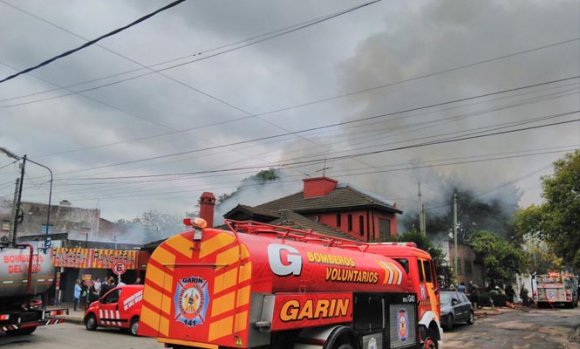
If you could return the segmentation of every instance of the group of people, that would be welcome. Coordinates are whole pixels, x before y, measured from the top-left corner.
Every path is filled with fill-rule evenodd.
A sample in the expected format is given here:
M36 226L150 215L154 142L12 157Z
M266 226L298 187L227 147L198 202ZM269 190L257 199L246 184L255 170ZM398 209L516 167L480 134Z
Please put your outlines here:
M95 280L83 280L77 279L74 286L74 295L73 293L74 300L73 309L76 311L80 303L87 305L97 300L105 294L110 290L117 286L114 277L110 277L105 280L102 283L100 277ZM121 280L118 285L122 285L124 284Z
M494 282L491 282L485 290L491 294L496 293L505 295L506 302L506 306L510 307L514 307L516 293L512 286L510 285L505 286L505 289L501 289L500 287L496 286ZM462 282L458 285L457 290L459 292L465 293L468 297L472 304L474 308L477 308L480 296L479 289L480 287L471 280L467 286ZM527 306L533 303L532 299L528 296L528 290L522 286L519 296L522 301L523 305ZM491 301L491 302L493 306L493 301Z

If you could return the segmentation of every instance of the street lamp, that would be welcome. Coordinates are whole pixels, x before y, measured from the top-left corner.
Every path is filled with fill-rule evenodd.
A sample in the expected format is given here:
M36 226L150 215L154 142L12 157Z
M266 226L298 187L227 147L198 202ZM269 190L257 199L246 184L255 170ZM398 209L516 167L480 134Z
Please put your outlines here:
M22 160L21 175L19 183L18 193L16 205L15 209L17 213L20 209L21 199L25 169L26 161L33 163L48 170L50 175L49 188L48 210L45 231L45 236L44 247L47 248L48 246L49 228L50 224L51 202L52 198L53 178L53 174L52 170L48 167L44 165L33 160L27 158L27 155L20 157L15 154L7 149L0 146L0 152L5 154L10 157L19 161ZM16 231L17 233L16 220L13 223L12 244L16 244Z

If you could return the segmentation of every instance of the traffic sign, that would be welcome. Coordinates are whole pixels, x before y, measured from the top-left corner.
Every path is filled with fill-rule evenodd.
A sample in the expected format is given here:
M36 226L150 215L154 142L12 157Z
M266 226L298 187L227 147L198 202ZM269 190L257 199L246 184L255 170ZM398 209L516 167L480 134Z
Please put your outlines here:
M117 262L113 265L112 269L113 273L117 275L121 275L125 273L127 269L125 263L121 262Z

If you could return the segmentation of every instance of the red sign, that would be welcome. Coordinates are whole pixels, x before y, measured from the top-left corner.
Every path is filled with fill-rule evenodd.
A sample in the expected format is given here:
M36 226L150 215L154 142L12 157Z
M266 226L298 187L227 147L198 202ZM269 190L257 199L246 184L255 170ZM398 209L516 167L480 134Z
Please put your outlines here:
M310 327L338 323L352 322L352 293L318 293L302 294L290 294L276 295L274 314L272 321L272 330L281 330L295 328Z
M116 262L113 266L112 271L117 275L121 275L125 273L127 269L125 263L121 262Z

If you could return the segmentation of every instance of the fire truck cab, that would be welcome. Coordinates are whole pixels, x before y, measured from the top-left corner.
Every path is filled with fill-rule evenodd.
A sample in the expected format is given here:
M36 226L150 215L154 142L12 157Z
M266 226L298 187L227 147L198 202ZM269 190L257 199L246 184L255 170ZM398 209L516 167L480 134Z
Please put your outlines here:
M408 274L410 284L413 290L418 296L418 303L419 335L421 339L441 341L443 334L440 321L441 317L440 312L440 302L439 287L437 278L436 267L432 260L430 255L425 251L417 248L415 243L409 242L402 242L398 243L390 242L384 243L374 243L369 245L368 252L374 253L390 257L400 263Z
M230 230L205 228L205 221L185 219L184 223L194 228L170 238L157 247L148 262L139 328L139 335L155 337L166 346L178 349L190 348L363 349L384 349L437 348L440 340L437 311L433 310L430 322L425 314L426 329L421 333L419 318L419 300L422 285L415 285L412 263L419 263L425 273L424 259L430 262L429 254L414 256L411 251L421 251L409 246L401 246L401 250L408 249L409 262L407 266L384 253L371 252L372 245L323 235L312 232L254 222L225 221ZM426 298L435 294L433 290L425 289ZM438 301L432 300L428 303L434 310ZM428 270L434 281L433 269ZM427 287L427 276L423 275Z
M95 330L100 327L128 329L132 335L137 335L143 292L143 285L122 285L114 288L101 297L98 301L92 302L85 312L84 322L87 330Z

